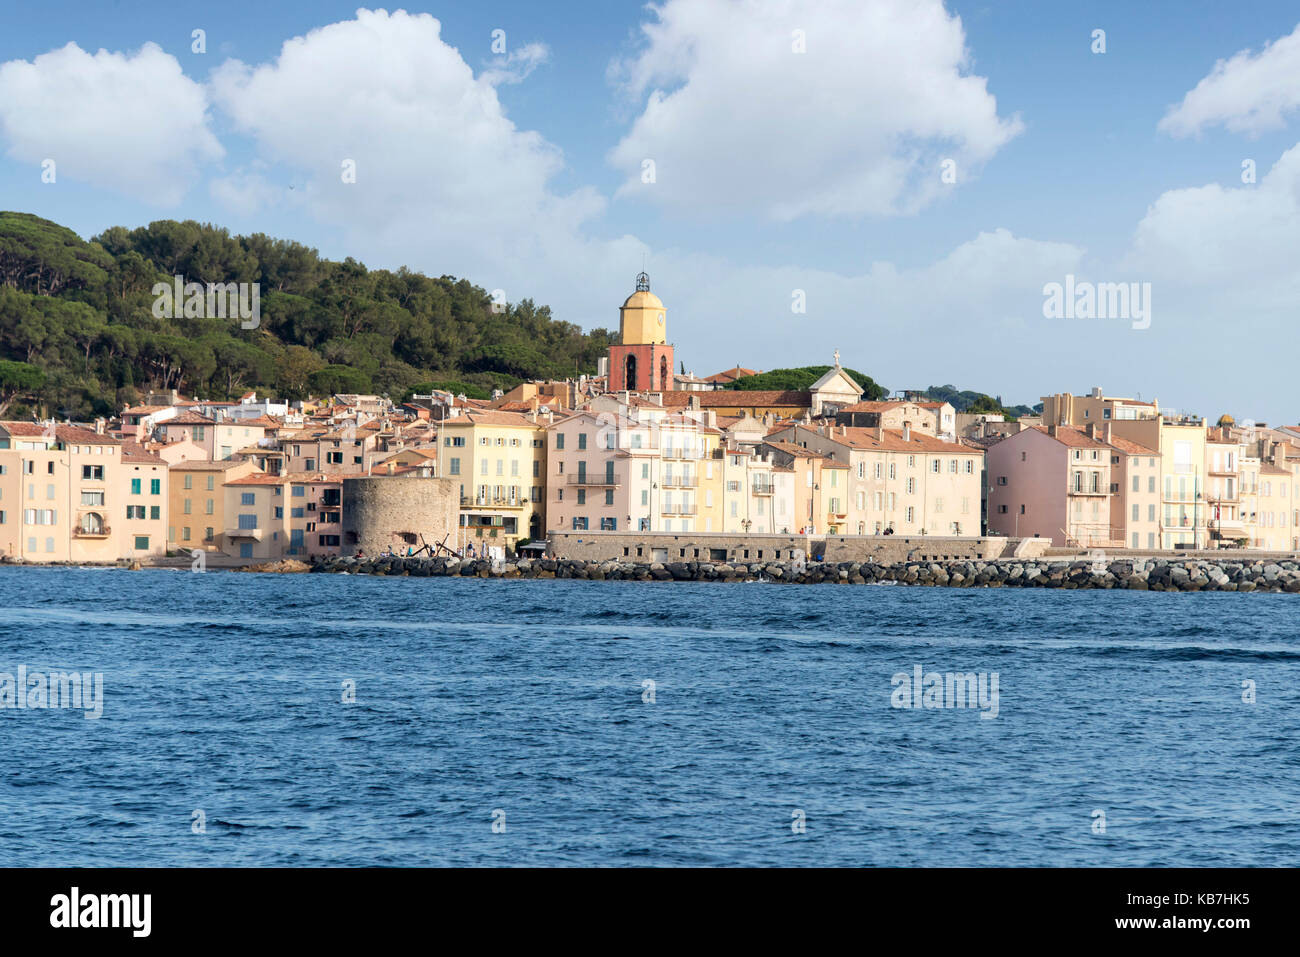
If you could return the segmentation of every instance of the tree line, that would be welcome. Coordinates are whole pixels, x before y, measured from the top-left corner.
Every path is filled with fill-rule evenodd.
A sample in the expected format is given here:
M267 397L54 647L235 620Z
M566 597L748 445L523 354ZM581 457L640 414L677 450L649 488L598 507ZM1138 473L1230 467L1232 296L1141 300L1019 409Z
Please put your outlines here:
M396 400L442 382L485 395L493 388L509 389L523 380L593 374L613 335L606 328L585 332L530 300L495 306L485 289L453 276L430 277L410 269L373 270L350 258L340 262L322 259L314 248L260 234L238 237L215 225L164 220L131 230L115 226L86 241L67 228L27 213L0 212L0 416L48 415L81 419L114 413L152 390L176 389L202 398L231 399L250 389L288 399L339 392L382 393ZM156 316L153 288L179 275L194 283L260 283L261 318L256 328L244 329L237 319Z

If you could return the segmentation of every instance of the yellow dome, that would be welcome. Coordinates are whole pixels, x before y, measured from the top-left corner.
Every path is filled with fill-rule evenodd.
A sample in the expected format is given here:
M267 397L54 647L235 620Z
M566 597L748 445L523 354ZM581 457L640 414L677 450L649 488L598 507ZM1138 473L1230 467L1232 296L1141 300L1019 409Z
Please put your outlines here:
M638 308L649 309L663 309L663 302L655 295L647 290L640 290L635 292L624 301L623 308L626 309Z

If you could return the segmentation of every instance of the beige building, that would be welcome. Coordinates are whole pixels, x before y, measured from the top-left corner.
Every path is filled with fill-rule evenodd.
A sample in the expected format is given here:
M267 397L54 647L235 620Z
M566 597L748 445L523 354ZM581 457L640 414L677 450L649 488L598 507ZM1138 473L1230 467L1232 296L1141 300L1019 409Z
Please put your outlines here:
M1160 550L1206 547L1209 543L1208 523L1211 512L1206 497L1206 427L1198 420L1172 420L1159 415L1151 418L1113 420L1111 424L1113 434L1158 452L1161 469Z
M103 433L76 426L0 421L0 551L10 557L39 562L66 561L102 562L161 555L164 551L167 495L165 465L146 455L124 457L122 442Z
M984 451L916 431L907 422L901 430L839 426L811 427L797 424L774 432L769 441L785 441L824 455L849 466L846 489L826 497L826 518L813 529L813 533L977 536L981 534L980 501Z
M1160 415L1159 402L1146 402L1130 398L1107 396L1100 387L1094 387L1086 397L1064 393L1042 397L1043 409L1040 422L1045 425L1071 426L1081 428L1091 424L1103 424L1109 421L1128 421L1151 418Z

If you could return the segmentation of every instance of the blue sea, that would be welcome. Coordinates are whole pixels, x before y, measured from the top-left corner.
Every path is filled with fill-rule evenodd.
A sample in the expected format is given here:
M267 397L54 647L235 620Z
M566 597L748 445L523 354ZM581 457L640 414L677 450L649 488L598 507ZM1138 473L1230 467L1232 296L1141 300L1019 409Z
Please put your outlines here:
M0 709L0 862L36 866L706 865L1055 866L1289 865L1300 864L1300 649L1297 596L862 586L437 579L0 567L0 673L102 672L104 713L96 721L73 709ZM910 676L922 672L998 675L997 707L904 707L893 676Z

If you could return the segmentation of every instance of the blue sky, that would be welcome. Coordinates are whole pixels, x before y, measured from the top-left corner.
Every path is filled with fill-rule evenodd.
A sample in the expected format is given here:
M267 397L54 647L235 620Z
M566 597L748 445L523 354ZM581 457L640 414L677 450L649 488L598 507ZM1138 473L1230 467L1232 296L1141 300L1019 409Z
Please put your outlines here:
M515 300L528 296L584 327L611 326L643 260L669 310L670 336L687 368L706 375L738 363L757 368L826 362L837 347L848 364L897 389L949 382L1029 403L1045 392L1102 387L1204 415L1293 421L1285 364L1267 362L1291 345L1300 292L1300 150L1300 12L1294 4L955 2L908 0L737 3L720 0L672 0L654 8L635 3L442 3L358 14L355 4L51 3L0 6L0 207L35 212L89 236L109 226L187 217L304 241L332 257L460 275ZM1151 283L1151 325L1144 330L1123 319L1046 319L1043 287L1070 274L1093 281ZM357 183L341 185L335 170L348 157L357 162ZM57 160L57 182L41 183L42 159ZM941 183L940 162L956 160L957 183ZM206 53L191 52L192 30L206 30ZM1256 183L1241 182L1245 159L1257 163ZM655 182L641 182L643 159L656 162ZM505 56L491 50L494 30L505 30ZM1095 29L1105 30L1105 53L1093 53ZM791 311L795 290L803 291L807 312ZM805 53L793 51L793 30L803 30Z

